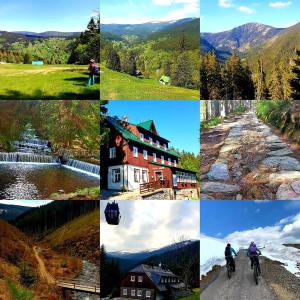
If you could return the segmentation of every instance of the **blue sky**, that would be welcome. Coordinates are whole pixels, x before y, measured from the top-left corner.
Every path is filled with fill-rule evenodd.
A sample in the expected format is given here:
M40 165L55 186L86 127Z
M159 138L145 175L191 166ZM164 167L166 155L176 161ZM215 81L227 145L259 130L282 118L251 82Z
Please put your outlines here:
M100 8L101 14L101 23L105 24L110 23L131 24L135 24L156 21L166 21L179 19L189 17L199 17L199 0L120 0L101 0Z
M49 203L53 201L51 200L0 200L1 205L2 204L17 205L22 206L26 206L35 207L44 205Z
M199 153L199 109L199 101L173 100L154 100L150 101L146 100L139 101L129 100L114 100L109 102L108 109L110 115L120 117L127 116L130 123L139 123L153 118L158 134L172 142L168 145L179 149L195 153Z
M97 9L99 11L99 0L63 0L59 1L55 0L0 0L0 31L29 31L40 32L52 30L57 31L64 31L68 32L73 31L81 31L85 30L91 15L95 14Z
M201 32L218 32L228 30L240 25L251 22L256 22L278 27L288 27L300 21L300 1L298 0L218 0L201 0L201 8L200 12L201 18Z
M289 223L281 221L284 219L290 222L294 216L299 215L300 211L300 201L277 201L201 201L200 212L201 210L200 220L201 228L201 233L210 236L221 238L223 238L236 231L242 232L254 230L259 227L266 228L272 228L277 226L281 222L282 225Z

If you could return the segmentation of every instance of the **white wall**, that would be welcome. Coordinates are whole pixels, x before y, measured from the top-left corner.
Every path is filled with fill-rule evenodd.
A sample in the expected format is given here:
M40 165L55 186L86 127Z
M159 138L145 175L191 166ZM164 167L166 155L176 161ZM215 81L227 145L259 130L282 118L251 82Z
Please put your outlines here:
M114 166L110 166L108 169L108 189L112 189L121 190L123 187L123 165L118 165ZM112 177L112 169L118 169L116 168L120 168L120 174L121 174L120 178L120 182L113 182ZM126 185L126 180L125 183Z
M130 190L139 189L140 184L143 183L142 178L142 170L146 170L148 174L148 169L146 168L142 168L137 166L131 165L125 165L128 167L128 189ZM134 169L139 169L140 171L140 182L134 182ZM148 183L149 181L149 173L148 175ZM127 174L125 175L126 177L127 175Z

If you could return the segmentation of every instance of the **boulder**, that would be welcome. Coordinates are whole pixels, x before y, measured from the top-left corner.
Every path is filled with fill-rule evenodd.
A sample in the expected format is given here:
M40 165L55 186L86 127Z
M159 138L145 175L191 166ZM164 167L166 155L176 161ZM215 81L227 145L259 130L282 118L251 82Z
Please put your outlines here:
M293 156L293 152L287 148L283 148L285 149L274 150L276 151L271 151L267 153L267 156Z
M207 175L209 179L209 180L226 181L230 180L229 171L228 173L228 168L227 164L220 163L216 163L212 165L210 170L208 174Z
M236 185L234 185L218 182L214 182L211 181L207 182L202 182L200 185L200 190L205 193L209 192L224 193L232 194L233 193L237 193L240 191L240 187Z
M300 172L296 171L281 171L281 172L269 174L269 180L271 184L278 184L286 182L288 182L299 179L300 181Z
M295 200L299 198L300 196L300 194L296 192L295 191L290 184L282 183L279 187L276 194L276 199L281 200ZM299 189L300 189L300 182L299 180L297 184Z
M262 165L265 166L272 168L277 168L281 170L294 171L300 171L300 162L295 158L287 156L272 156L267 158L262 161Z

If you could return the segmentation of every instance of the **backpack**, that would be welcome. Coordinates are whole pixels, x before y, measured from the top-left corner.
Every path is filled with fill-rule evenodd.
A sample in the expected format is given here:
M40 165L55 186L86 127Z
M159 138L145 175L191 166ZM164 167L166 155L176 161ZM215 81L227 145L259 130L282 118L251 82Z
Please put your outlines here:
M99 67L96 65L94 65L93 70L94 75L95 74L99 73Z
M226 247L225 250L225 256L227 257L228 256L232 256L231 249L230 247Z
M249 250L250 256L252 253L252 255L257 253L257 248L255 244L254 244L250 246Z

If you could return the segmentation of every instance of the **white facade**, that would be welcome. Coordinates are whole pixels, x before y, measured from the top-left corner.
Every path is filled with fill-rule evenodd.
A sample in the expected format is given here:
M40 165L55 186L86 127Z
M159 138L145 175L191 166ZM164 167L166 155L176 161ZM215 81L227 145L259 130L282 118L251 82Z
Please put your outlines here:
M148 168L138 167L140 166L131 165L125 164L127 165L122 165L110 166L108 169L108 189L112 189L121 190L124 188L127 190L132 190L139 189L140 184L144 183L149 182L149 173Z

